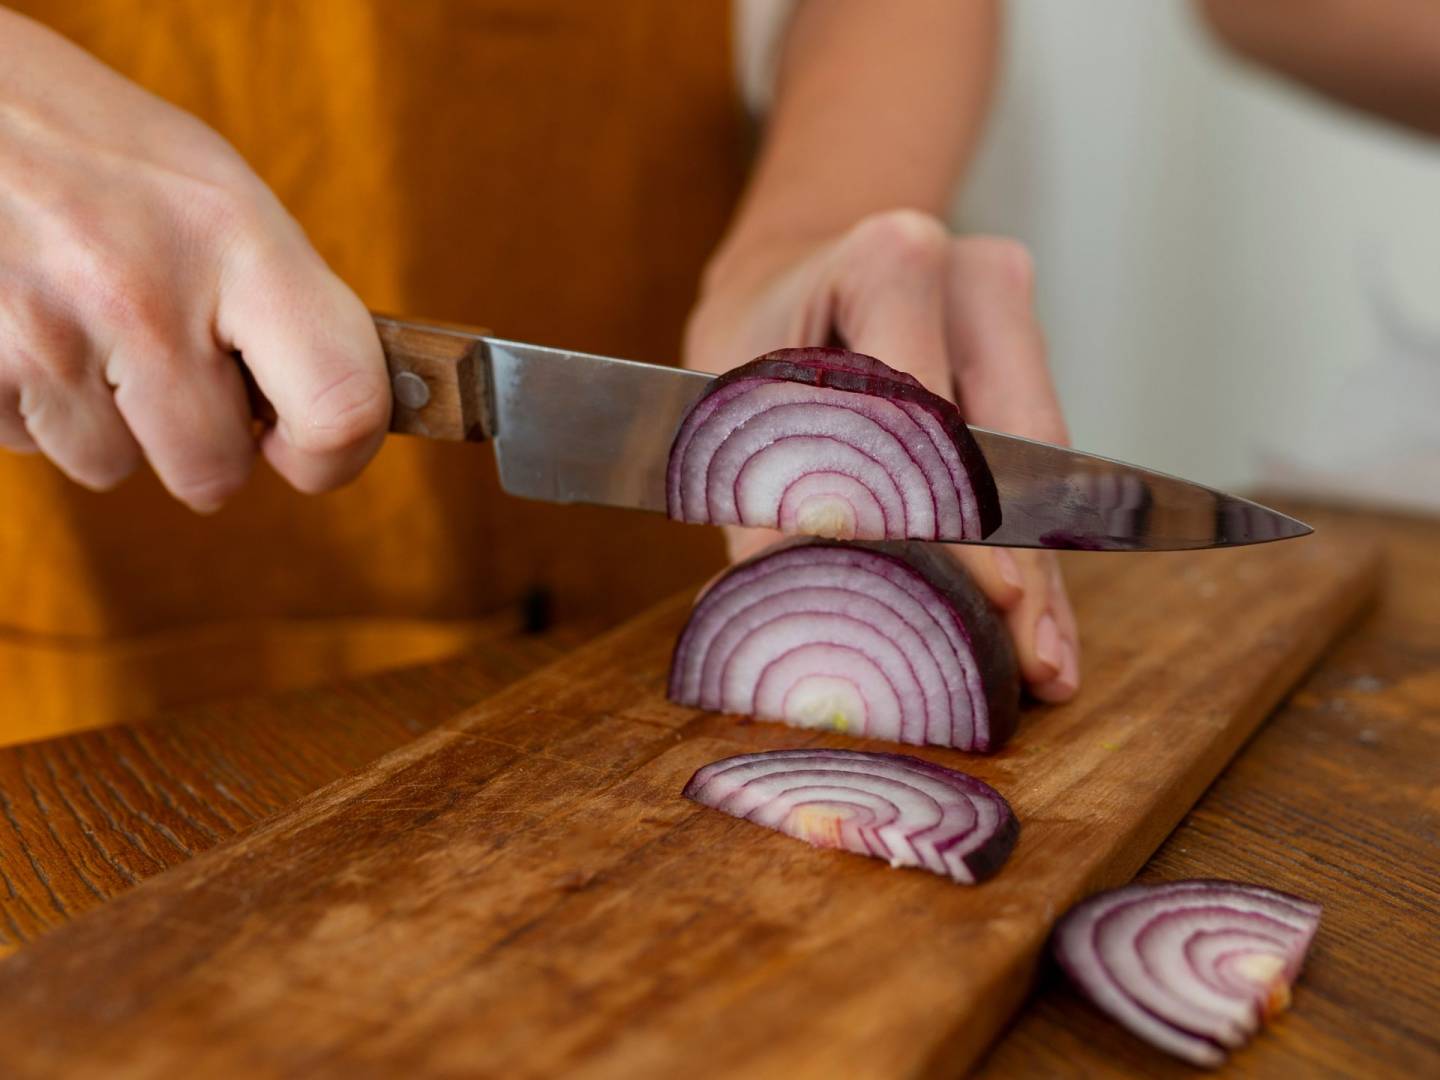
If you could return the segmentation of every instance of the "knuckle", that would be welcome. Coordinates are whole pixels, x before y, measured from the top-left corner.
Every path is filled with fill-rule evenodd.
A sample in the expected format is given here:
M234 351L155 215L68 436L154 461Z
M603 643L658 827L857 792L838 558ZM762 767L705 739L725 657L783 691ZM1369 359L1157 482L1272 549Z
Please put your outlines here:
M104 359L101 376L122 408L132 408L150 413L164 400L166 392L182 385L191 376L180 350L171 344L147 335L128 340L110 351Z
M4 342L4 356L0 363L8 381L23 387L35 387L51 385L72 386L87 376L91 366L88 354L73 323L58 314L35 293L25 290L18 290L0 298L0 336Z
M351 369L334 379L314 397L307 415L290 432L292 445L303 452L318 455L341 454L361 447L378 436L388 424L391 408L387 385L379 373L366 369Z
M96 339L126 340L164 338L178 321L178 311L190 284L182 279L172 279L173 267L168 259L156 258L155 251L109 234L103 227L85 222L83 213L77 221L68 222L66 251L59 281L74 300L78 321Z
M1027 246L1017 239L1003 236L974 236L958 241L967 273L986 273L999 277L1027 299L1033 294L1035 277L1034 258Z
M54 320L48 307L36 289L21 286L0 290L0 332L9 342L30 340L43 335Z
M218 252L228 252L237 244L255 244L258 238L263 238L275 232L274 214L267 212L263 202L244 190L244 185L196 181L188 187L183 196L187 220L192 229Z
M183 195L184 204L193 223L204 233L221 235L243 230L252 222L255 216L248 204L230 186L202 181L196 181L188 185Z
M71 389L84 383L91 370L91 363L84 350L53 342L31 340L14 345L5 364L15 383L23 387Z
M917 209L901 208L869 215L853 228L850 238L852 246L867 259L881 260L888 269L896 267L930 270L945 260L950 233L948 227L931 215Z
M91 302L96 317L109 334L120 340L150 342L163 340L169 336L168 328L174 319L174 299L155 287L140 274L118 267L109 273L97 274L92 285Z
M68 260L67 284L77 298L77 311L96 336L122 340L142 336L158 335L174 305L174 299L152 283L143 269L132 259L106 245L78 241Z

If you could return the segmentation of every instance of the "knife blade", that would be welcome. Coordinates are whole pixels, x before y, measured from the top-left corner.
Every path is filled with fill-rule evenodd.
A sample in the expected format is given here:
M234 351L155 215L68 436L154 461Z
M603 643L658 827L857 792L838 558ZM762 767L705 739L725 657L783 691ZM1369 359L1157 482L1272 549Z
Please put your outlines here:
M586 503L666 512L665 470L671 442L682 419L714 377L703 373L506 340L471 328L375 317L390 371L395 404L390 430L434 438L493 440L502 488L510 495L559 503ZM1252 501L1156 471L1072 449L971 426L1000 490L1002 525L981 543L1001 546L1135 551L1176 550L1243 545L1304 536L1312 530L1300 521Z

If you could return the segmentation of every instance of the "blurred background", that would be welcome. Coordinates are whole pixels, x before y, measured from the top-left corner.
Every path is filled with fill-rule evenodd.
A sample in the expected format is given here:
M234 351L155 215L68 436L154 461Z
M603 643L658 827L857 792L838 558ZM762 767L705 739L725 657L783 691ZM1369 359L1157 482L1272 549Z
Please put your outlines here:
M1147 0L1010 0L1005 66L984 147L953 210L957 229L1008 234L1026 241L1036 260L1040 311L1075 445L1232 489L1281 484L1354 499L1440 509L1440 144L1340 108L1235 60L1215 43L1191 3ZM744 0L739 9L740 67L750 107L764 109L771 38L788 5L774 0Z
M1036 256L1039 309L1075 445L1233 489L1283 487L1440 511L1440 144L1343 109L1239 62L1213 39L1190 0L1008 0L1004 66L984 142L952 209L957 229L1018 236ZM282 198L328 261L374 308L465 322L492 318L507 336L652 361L674 360L699 270L723 230L743 178L742 117L736 106L735 72L752 116L762 118L788 0L630 1L504 0L403 5L377 0L312 0L306 4L0 0L30 12L157 94L215 125ZM299 496L267 469L219 515L201 519L175 502L146 470L111 497L79 489L41 458L0 455L0 743L133 720L179 705L318 683L455 655L552 625L595 631L710 574L722 560L718 536L617 510L566 508L502 498L487 449L392 439L356 485L317 499ZM1314 10L1385 24L1391 49L1427 0L1330 0ZM1439 17L1413 36L1420 91ZM593 251L606 252L606 274L556 272ZM1286 16L1311 0L1275 0L1265 9ZM457 69L474 85L504 92L457 93Z

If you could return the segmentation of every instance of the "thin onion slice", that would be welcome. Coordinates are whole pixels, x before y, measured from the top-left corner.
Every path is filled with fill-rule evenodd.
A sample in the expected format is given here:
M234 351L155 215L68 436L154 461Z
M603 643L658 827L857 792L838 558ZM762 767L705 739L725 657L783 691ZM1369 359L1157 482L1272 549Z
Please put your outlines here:
M792 538L732 568L699 599L673 653L668 696L680 704L915 745L941 745L969 751L993 752L1011 735L1018 721L1019 679L1010 638L992 608L953 559L918 543L842 543Z
M800 348L773 352L717 378L687 414L671 447L667 477L667 500L670 517L696 523L756 526L839 539L919 539L953 541L981 539L999 527L1001 516L997 488L981 451L954 404L925 389L913 376L891 369L877 359L840 349Z
M1320 922L1320 906L1264 887L1214 880L1192 880L1151 886L1141 884L1095 895L1071 910L1057 926L1054 948L1061 966L1097 1006L1148 1043L1196 1065L1215 1068L1226 1060L1226 1051L1243 1046L1269 1016L1289 1005L1289 992Z
M794 749L739 755L708 764L696 772L682 792L688 799L818 846L884 859L893 867L918 867L964 884L974 884L998 872L1018 840L1019 824L1005 799L990 786L966 774L905 755L829 749Z

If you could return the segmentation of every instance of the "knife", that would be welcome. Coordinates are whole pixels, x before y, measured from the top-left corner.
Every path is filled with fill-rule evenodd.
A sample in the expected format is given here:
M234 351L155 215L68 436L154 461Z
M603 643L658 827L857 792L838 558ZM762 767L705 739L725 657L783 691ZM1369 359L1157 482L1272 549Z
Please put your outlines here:
M507 340L463 326L375 317L394 391L391 431L437 439L493 442L502 487L510 495L559 503L575 502L666 512L666 468L671 441L683 417L715 377L707 374ZM1162 473L1083 452L971 426L999 488L1003 524L980 543L1002 546L1154 551L1233 546L1298 537L1313 531L1303 523L1260 504Z

